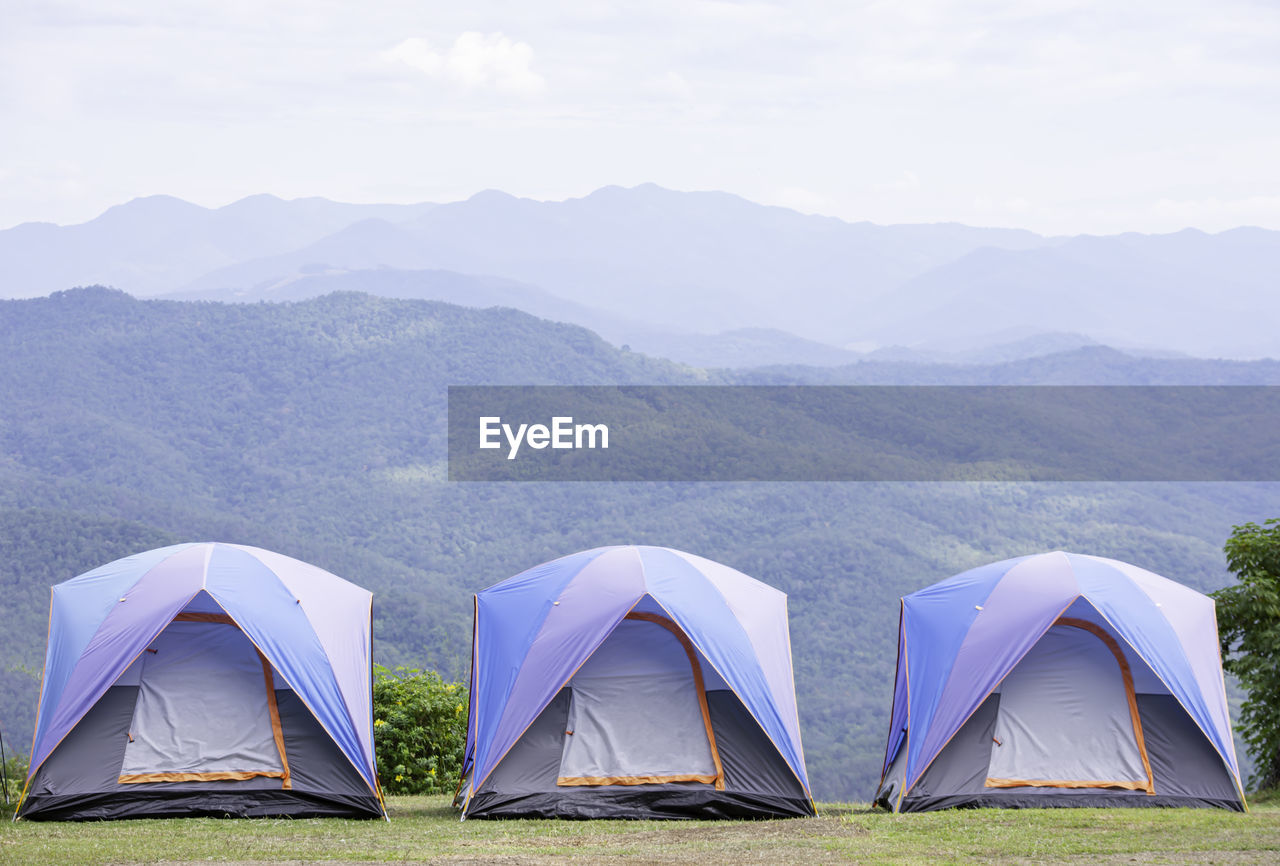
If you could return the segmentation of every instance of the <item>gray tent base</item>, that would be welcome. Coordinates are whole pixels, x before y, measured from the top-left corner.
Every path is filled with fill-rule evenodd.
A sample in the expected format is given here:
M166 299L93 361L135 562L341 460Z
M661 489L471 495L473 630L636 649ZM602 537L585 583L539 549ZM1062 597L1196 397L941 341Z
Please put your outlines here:
M99 700L36 772L18 817L31 820L91 820L152 817L212 816L217 817L334 817L379 818L383 815L376 796L295 694L289 690L275 691L293 787L285 791L279 778L255 778L239 781L165 782L120 785L118 779L137 696L137 686L114 686Z
M243 818L381 817L375 799L339 798L286 791L233 791L189 790L185 792L140 792L116 795L100 794L78 796L42 797L33 810L21 816L25 820L52 820L75 821L187 817Z
M1169 695L1140 694L1136 697L1156 794L1116 788L1061 788L1045 787L985 788L993 732L998 712L1000 695L994 693L985 701L938 756L897 808L902 812L926 811L950 808L1191 807L1214 808L1242 811L1244 806L1224 762L1175 698ZM898 793L891 782L877 792L876 805L892 809Z
M951 808L995 808L1014 809L1037 808L1169 808L1173 807L1214 808L1242 811L1239 800L1214 800L1209 798L1150 795L1141 792L1113 789L1098 789L1090 791L1062 789L1028 788L985 795L961 795L949 797L904 798L900 812L930 811Z
M490 819L513 818L673 820L793 818L812 815L806 801L718 791L703 791L672 785L617 786L595 791L577 791L565 794L547 793L504 797L491 794L477 798L469 817Z
M740 819L814 816L812 802L778 751L733 693L722 689L707 692L709 713L724 774L725 790L717 791L711 785L696 783L562 787L556 785L569 707L570 689L565 688L552 700L472 798L465 814L472 818L653 819Z

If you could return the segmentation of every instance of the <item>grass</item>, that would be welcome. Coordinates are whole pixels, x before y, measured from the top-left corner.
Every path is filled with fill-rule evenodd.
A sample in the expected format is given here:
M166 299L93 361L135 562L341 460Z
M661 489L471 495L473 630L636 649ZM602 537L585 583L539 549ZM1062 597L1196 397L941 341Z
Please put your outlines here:
M404 797L390 800L391 822L324 819L281 820L181 819L82 823L5 822L0 828L0 863L60 866L91 864L220 862L233 864L326 861L334 863L425 862L535 864L608 860L644 863L796 863L853 862L918 864L973 863L1173 863L1266 864L1280 862L1280 798L1258 804L1250 814L1190 809L1096 809L954 811L895 816L843 804L824 804L818 818L755 822L459 821L444 798Z

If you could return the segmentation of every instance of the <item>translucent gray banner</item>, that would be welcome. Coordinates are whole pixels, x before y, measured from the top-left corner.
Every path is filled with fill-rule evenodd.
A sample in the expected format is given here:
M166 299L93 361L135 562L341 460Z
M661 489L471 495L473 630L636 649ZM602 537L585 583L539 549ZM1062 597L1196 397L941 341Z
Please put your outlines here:
M1280 481L1280 386L855 386L456 386L449 388L449 479L462 481Z

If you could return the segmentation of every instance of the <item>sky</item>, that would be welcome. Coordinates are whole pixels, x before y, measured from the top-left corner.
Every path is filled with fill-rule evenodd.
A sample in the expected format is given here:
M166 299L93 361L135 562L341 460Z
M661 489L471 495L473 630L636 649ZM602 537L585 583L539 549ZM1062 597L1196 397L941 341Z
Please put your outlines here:
M806 212L881 223L946 221L1027 228L1046 234L1149 232L1280 224L1280 3L1237 0L947 0L747 2L712 0L438 2L434 0L163 0L159 2L0 0L0 229L26 221L81 222L136 196L166 193L212 208L255 193L367 202L454 201L488 188L543 200L582 196L601 186L654 182L676 190L721 190Z

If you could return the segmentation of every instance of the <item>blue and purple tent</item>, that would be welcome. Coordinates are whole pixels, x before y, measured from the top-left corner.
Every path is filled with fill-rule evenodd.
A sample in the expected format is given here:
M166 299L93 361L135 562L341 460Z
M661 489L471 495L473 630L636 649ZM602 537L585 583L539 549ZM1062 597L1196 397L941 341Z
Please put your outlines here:
M1210 806L1241 810L1245 805L1228 713L1213 600L1200 593L1134 565L1093 556L1056 552L1005 560L968 571L902 598L891 727L876 802L895 811L917 811L959 806Z
M47 650L28 780L17 816L36 820L196 815L383 816L373 751L371 685L371 593L314 566L259 548L217 543L189 543L148 551L114 561L53 587Z
M776 817L813 814L796 710L785 595L727 566L693 555L661 547L617 546L579 552L528 570L476 594L468 733L459 803L465 817L676 818L711 817Z

